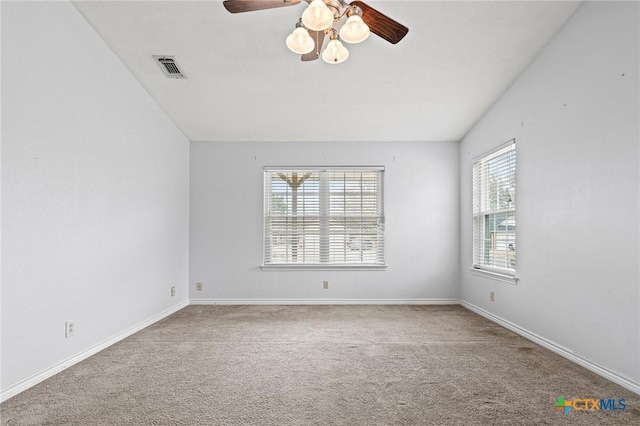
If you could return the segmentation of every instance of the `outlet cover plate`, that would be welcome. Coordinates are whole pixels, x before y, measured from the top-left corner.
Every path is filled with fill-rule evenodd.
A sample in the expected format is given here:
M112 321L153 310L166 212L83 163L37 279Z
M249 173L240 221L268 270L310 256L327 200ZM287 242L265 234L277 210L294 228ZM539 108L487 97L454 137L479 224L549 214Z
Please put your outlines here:
M69 338L74 336L75 334L75 322L73 321L69 321L65 322L65 338Z

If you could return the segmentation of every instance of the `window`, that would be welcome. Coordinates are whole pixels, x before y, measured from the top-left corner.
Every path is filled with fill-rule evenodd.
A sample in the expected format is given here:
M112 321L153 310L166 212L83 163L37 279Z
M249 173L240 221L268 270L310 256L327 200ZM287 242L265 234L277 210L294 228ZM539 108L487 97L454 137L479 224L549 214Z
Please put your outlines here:
M384 218L383 185L384 167L355 167L304 168L264 168L264 267L281 265L311 267L384 267Z
M511 140L493 152L475 160L473 167L473 268L486 271L515 276L516 266L516 161L515 140Z

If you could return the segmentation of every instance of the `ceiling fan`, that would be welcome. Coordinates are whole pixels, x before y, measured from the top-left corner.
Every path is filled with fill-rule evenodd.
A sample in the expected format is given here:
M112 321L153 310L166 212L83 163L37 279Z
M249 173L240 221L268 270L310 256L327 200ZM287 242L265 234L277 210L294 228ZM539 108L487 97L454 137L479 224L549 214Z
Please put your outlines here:
M291 6L305 1L309 4L303 13L295 29L286 39L286 45L293 52L301 55L302 61L312 61L317 59L321 56L326 63L337 64L345 61L349 57L349 52L339 40L354 44L362 42L368 37L371 31L392 44L398 43L408 33L408 28L374 9L361 1L354 1L347 3L343 0L224 0L223 5L230 13L239 13ZM329 41L323 51L326 35L329 35Z

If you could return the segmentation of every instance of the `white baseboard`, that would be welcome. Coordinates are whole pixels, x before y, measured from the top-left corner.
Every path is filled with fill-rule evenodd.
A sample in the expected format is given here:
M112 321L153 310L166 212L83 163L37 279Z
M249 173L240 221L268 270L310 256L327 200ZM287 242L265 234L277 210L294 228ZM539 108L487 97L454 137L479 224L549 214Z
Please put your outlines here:
M549 340L500 317L465 301L459 301L462 306L500 325L541 346L583 367L635 393L640 395L640 383L611 370L579 355L569 349Z
M61 362L32 375L0 391L0 403L30 388L62 371L82 361L116 343L153 324L189 305L188 299L176 305L117 335L90 348L64 360Z
M459 299L190 299L190 305L446 305L459 304Z

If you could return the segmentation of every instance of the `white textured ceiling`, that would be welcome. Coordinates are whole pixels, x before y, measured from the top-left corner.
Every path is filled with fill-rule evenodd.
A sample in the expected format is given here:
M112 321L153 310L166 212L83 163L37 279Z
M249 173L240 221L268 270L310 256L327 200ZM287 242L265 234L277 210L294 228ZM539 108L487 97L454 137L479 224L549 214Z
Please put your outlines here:
M284 41L303 11L306 3L283 8L230 15L219 1L74 1L75 5L126 66L190 140L231 141L459 141L574 12L580 2L539 1L370 1L366 3L409 28L409 33L399 44L393 45L374 35L360 45L347 45L351 56L344 64L330 65L321 61L303 62L286 48ZM187 76L185 80L167 79L151 55L173 55Z

